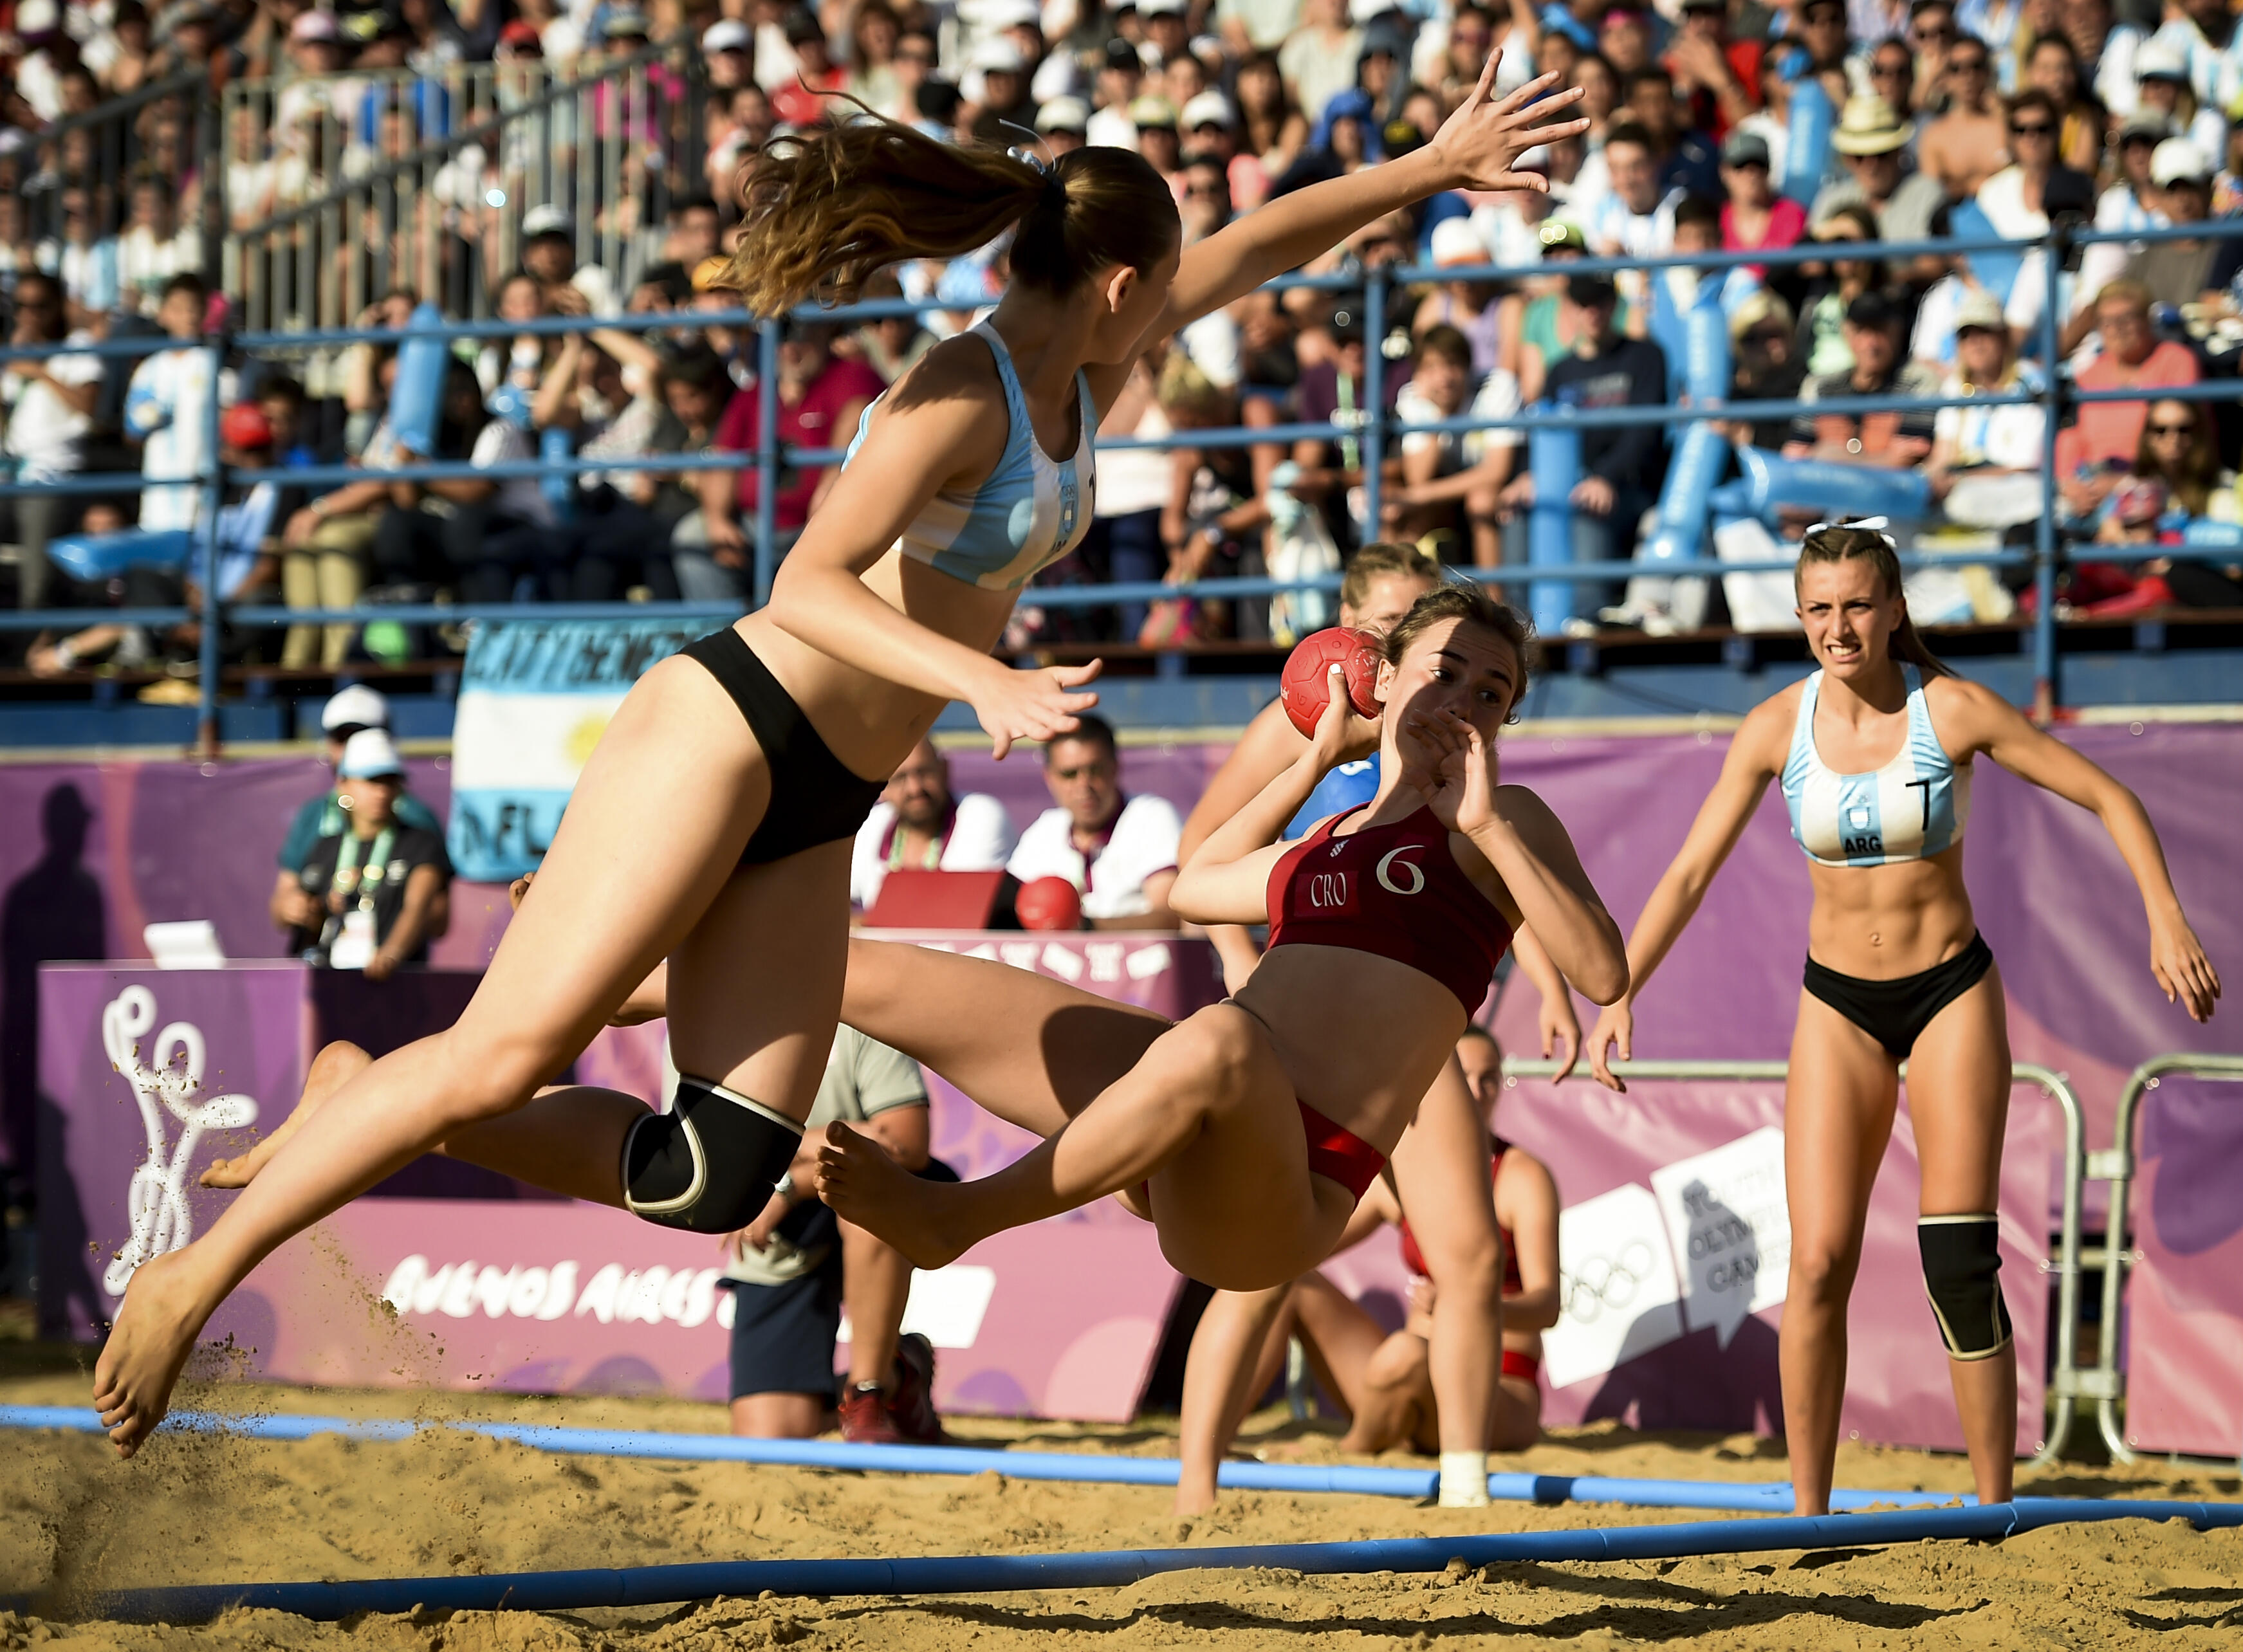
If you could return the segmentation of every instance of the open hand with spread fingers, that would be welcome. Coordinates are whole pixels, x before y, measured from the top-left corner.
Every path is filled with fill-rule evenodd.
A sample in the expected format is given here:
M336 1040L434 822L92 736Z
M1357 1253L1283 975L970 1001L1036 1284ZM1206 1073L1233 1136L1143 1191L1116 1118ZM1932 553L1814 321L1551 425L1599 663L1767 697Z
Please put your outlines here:
M1542 174L1512 171L1526 150L1587 131L1589 121L1567 113L1584 94L1579 86L1553 91L1559 77L1554 73L1542 75L1501 97L1490 97L1501 55L1491 53L1473 91L1443 124L1428 147L1438 154L1452 178L1444 187L1485 191L1548 191L1548 181Z

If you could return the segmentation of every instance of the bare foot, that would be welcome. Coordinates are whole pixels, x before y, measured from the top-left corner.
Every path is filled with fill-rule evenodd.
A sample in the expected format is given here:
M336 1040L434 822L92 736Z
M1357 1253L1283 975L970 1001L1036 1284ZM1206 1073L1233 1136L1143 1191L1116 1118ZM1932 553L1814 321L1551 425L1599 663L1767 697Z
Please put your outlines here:
M299 1103L281 1125L243 1156L214 1160L199 1177L200 1185L221 1190L246 1186L287 1140L326 1100L371 1064L373 1059L360 1046L338 1040L323 1047L313 1059Z
M111 1333L96 1363L93 1403L121 1458L131 1458L165 1415L173 1388L207 1314L192 1290L188 1252L177 1252L154 1258L135 1271Z
M1214 1508L1218 1500L1216 1489L1211 1486L1192 1485L1180 1480L1172 1511L1176 1517L1186 1518L1199 1515Z
M818 1162L818 1194L839 1216L880 1238L922 1269L945 1266L968 1248L973 1240L955 1230L956 1188L922 1180L899 1166L879 1144L838 1122L828 1125Z

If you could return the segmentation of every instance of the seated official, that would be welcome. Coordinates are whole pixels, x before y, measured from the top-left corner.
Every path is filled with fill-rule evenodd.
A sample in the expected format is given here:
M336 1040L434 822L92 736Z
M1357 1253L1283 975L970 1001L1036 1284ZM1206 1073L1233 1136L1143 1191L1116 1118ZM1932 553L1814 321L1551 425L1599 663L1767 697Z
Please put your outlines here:
M453 874L441 836L403 821L399 808L407 783L402 760L387 733L367 728L351 736L338 763L337 805L347 819L344 831L316 841L299 872L290 875L273 899L274 914L290 931L290 950L327 968L363 970L368 979L384 979L402 964L426 963L428 944L448 927L448 888Z
M300 906L292 903L292 895L299 887L299 876L320 840L340 836L350 819L340 803L340 789L332 788L304 802L294 816L278 856L280 869L270 910L277 928L301 926L305 919ZM331 695L322 710L323 760L332 766L338 763L350 738L365 728L389 731L390 710L386 696L364 685L351 685ZM428 804L408 791L401 792L394 805L399 823L442 836L445 827Z
M1023 832L1005 868L1024 885L1047 876L1063 878L1081 891L1083 923L1096 930L1173 930L1179 926L1167 899L1178 864L1182 821L1172 803L1156 796L1128 796L1122 789L1117 744L1112 726L1095 715L1082 715L1076 729L1048 742L1043 752L1044 777L1054 803Z
M1002 870L1015 846L1018 836L1002 803L988 795L952 793L947 759L924 737L897 769L855 839L851 870L851 900L862 911L872 909L889 871L909 869L967 872Z
M761 1438L810 1438L824 1430L835 1407L834 1363L841 1309L848 1307L852 1330L850 1378L838 1406L844 1439L862 1444L940 1443L945 1438L933 1404L933 1352L925 1337L899 1335L913 1269L904 1255L872 1234L840 1219L814 1192L818 1154L827 1123L845 1121L879 1143L899 1164L929 1179L956 1181L954 1172L929 1156L928 1098L920 1068L906 1056L840 1025L794 1163L753 1225L724 1239L724 1273L736 1300L731 1348L731 1433Z

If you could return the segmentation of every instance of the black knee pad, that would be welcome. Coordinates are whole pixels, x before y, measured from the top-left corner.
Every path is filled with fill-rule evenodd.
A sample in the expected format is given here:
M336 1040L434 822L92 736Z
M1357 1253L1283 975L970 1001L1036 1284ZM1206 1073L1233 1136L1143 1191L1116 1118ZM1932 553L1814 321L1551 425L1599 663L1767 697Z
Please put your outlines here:
M2000 1265L1997 1217L1990 1213L1920 1218L1918 1226L1919 1246L1929 1297L1948 1352L1955 1360L1981 1360L2001 1352L2011 1341L2011 1326L1997 1279Z
M762 1212L778 1180L786 1172L799 1146L804 1126L747 1098L700 1079L681 1076L670 1111L636 1120L624 1142L622 1176L627 1209L658 1225L698 1232L724 1234L745 1226Z

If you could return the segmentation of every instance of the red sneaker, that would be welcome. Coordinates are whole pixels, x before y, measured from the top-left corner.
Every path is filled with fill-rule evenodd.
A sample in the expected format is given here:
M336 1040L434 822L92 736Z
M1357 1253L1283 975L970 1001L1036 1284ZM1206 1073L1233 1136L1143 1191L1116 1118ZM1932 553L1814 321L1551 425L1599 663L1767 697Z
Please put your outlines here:
M846 1442L881 1445L907 1444L877 1384L851 1388L842 1398L839 1409L842 1436Z
M895 1427L906 1442L936 1446L947 1442L931 1397L936 1359L930 1340L921 1333L911 1333L899 1338L895 1367L898 1385L887 1405Z

